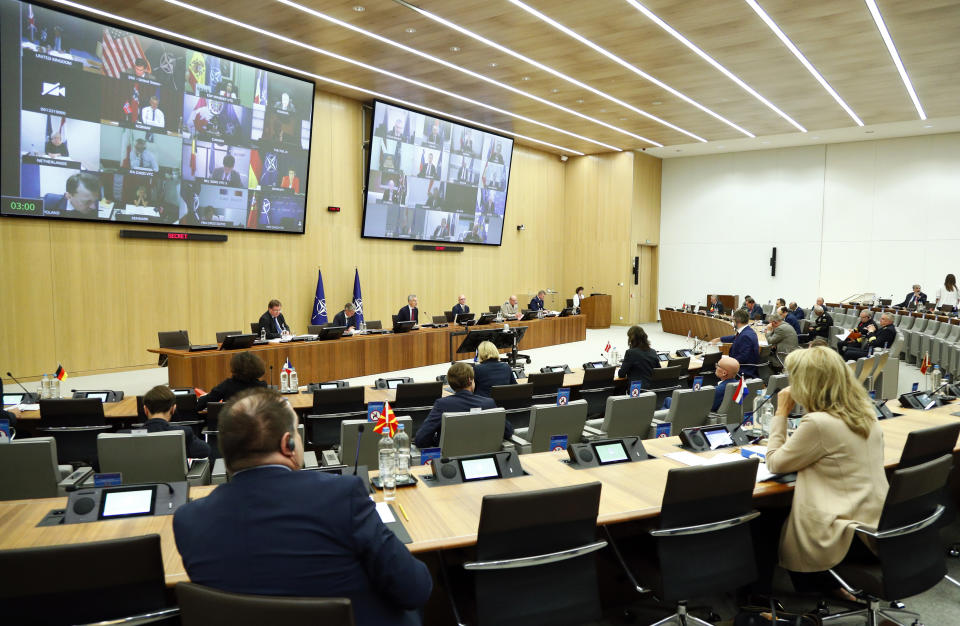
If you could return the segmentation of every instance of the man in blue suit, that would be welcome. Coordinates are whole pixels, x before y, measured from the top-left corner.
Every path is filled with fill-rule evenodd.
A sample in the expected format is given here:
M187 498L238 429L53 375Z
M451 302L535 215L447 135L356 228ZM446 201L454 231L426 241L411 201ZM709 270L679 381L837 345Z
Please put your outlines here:
M458 298L458 303L452 307L452 312L454 316L470 313L470 309L466 302L466 296L462 293Z
M747 309L739 309L733 313L733 318L736 334L713 339L711 343L716 344L721 342L733 344L729 351L729 356L736 360L740 365L740 373L749 378L757 377L757 366L759 362L759 342L756 334L749 325L749 319Z
M416 610L424 606L432 592L432 580L426 565L414 557L381 520L361 478L300 471L303 461L303 442L297 431L297 417L288 401L275 391L259 388L239 395L224 407L219 419L219 442L231 480L210 493L181 507L173 517L175 540L188 575L193 582L229 592L263 595L310 597L346 597L351 599L357 625L418 624L422 622Z
M745 300L744 310L748 312L749 319L754 320L764 320L764 314L761 306L757 304L752 297L747 296Z
M779 315L785 323L792 327L797 334L801 333L799 321L798 317L792 315L787 307L781 306L774 312Z
M718 411L723 401L728 383L736 380L740 367L738 362L734 359L728 356L723 356L717 363L715 369L715 376L719 379L715 389L715 395L711 409L714 412ZM671 396L664 399L663 409L669 409L672 401Z
M544 300L545 292L544 290L540 290L535 297L531 299L528 308L531 311L539 311L544 310Z
M401 322L408 321L413 321L418 323L418 299L416 295L412 294L408 296L408 305L399 310L397 316L397 321Z
M446 374L448 383L455 393L450 396L442 397L436 400L427 418L417 431L415 443L418 448L435 447L439 445L443 413L467 412L474 408L487 409L493 409L497 407L492 399L474 394L475 385L473 368L468 364L460 362L451 366ZM509 439L512 435L514 430L510 422L506 420L504 434L504 439Z

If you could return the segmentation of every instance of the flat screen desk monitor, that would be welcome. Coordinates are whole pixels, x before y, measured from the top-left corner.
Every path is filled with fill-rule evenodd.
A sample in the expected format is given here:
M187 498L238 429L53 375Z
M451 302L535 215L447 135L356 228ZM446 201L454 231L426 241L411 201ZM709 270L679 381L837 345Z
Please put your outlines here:
M399 321L394 323L393 328L393 333L399 333L408 332L412 330L417 323L414 321Z
M220 347L220 350L245 349L251 348L256 338L254 334L242 334L240 335L230 335L225 338Z
M313 411L317 414L332 414L365 411L366 407L365 400L365 389L360 386L325 389L321 389L314 392L313 403Z
M74 426L105 425L105 418L103 408L103 402L97 398L88 398L84 399L41 399L39 402L42 426Z
M317 336L318 340L332 340L339 339L343 334L347 327L345 326L329 326L321 329Z

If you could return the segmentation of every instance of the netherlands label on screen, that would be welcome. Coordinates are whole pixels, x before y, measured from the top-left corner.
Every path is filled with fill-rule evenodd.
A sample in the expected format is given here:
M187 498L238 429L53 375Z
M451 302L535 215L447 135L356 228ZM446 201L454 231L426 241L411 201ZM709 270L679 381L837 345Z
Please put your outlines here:
M0 214L9 215L18 215L37 216L42 215L42 201L38 199L7 197L3 197L0 206Z

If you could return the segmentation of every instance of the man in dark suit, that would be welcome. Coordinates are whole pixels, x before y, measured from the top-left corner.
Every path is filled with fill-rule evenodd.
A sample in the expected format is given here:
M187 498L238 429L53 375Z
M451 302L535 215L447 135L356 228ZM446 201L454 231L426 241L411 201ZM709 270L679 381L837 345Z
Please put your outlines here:
M867 333L856 343L846 343L842 346L841 353L846 360L854 360L868 355L872 349L889 349L896 339L896 328L893 324L894 320L892 314L885 312L880 315L879 327L871 321L866 328Z
M436 178L438 173L436 165L433 162L433 154L428 152L426 161L420 168L418 176Z
M447 382L454 391L454 395L439 398L435 402L431 411L423 424L417 431L415 442L418 448L435 447L439 445L442 423L442 417L443 413L467 412L474 408L487 409L497 408L492 399L474 394L475 385L473 368L468 364L460 362L451 366L447 373ZM504 439L509 439L514 430L510 422L506 421L504 433Z
M745 300L744 309L747 311L749 320L763 320L765 315L761 306L757 304L753 298L748 296Z
M381 520L361 478L300 471L303 464L303 442L297 430L297 416L286 399L271 389L245 392L223 408L219 418L220 445L231 480L204 497L178 508L173 523L176 544L190 579L199 584L234 593L302 597L349 597L358 626L388 624L421 624L415 611L426 603L432 591L432 580L426 565L413 556Z
M541 289L534 298L532 298L527 308L531 311L540 311L544 310L544 301L545 291Z
M162 385L151 389L143 397L143 407L147 420L144 426L148 432L160 432L173 431L179 429L184 432L184 439L187 458L206 458L211 456L211 449L208 443L202 440L198 439L190 426L176 426L169 424L176 409L176 397L168 386Z
M358 327L357 319L355 314L356 308L354 304L349 302L344 305L343 311L337 313L334 317L332 324L334 326L342 326L356 330Z
M896 306L903 308L908 307L913 307L915 308L927 302L927 295L921 291L921 286L918 284L914 284L912 292L907 294L903 302Z
M774 313L780 316L782 320L794 329L795 333L800 334L800 326L798 318L790 315L789 309L785 306L782 306L777 308ZM767 320L769 320L768 316Z
M78 172L67 179L64 194L45 194L43 201L43 210L60 212L66 217L73 217L83 219L97 219L101 187L99 178L90 172Z
M419 322L418 299L416 295L412 294L408 296L408 305L399 310L397 316L397 321L401 322L408 321L413 321L417 323Z
M788 314L796 319L798 322L804 318L805 314L804 310L798 306L797 302L791 302L788 307Z
M711 312L722 315L725 311L723 303L719 301L717 295L711 295L710 298L709 308Z
M387 184L387 187L383 193L381 199L382 202L387 203L400 203L400 198L399 191L397 190L393 179L390 179Z
M759 342L756 334L749 324L749 317L746 309L738 309L733 315L735 334L712 339L711 343L716 344L721 342L733 344L729 351L729 356L737 360L740 365L740 371L744 376L752 378L757 376L757 368L760 359L759 352Z
M231 187L235 187L239 188L244 186L239 174L234 168L235 164L235 159L233 155L228 154L223 157L222 167L216 168L213 172L211 178L220 181L226 182Z
M831 315L827 312L823 306L818 304L814 308L814 312L816 316L813 325L810 330L811 335L828 339L830 329L833 325L833 320Z
M723 401L727 384L732 381L736 381L740 368L740 366L736 359L728 356L723 356L717 363L715 370L715 374L719 381L716 386L714 399L711 410L714 412L718 411Z
M284 330L289 332L290 328L285 321L281 308L282 306L280 300L274 299L268 303L268 310L260 317L259 324L261 330L266 329L266 339L273 339L280 338Z
M458 298L458 303L452 307L452 312L456 319L456 315L466 314L470 312L470 308L466 303L466 298L464 294L460 294Z

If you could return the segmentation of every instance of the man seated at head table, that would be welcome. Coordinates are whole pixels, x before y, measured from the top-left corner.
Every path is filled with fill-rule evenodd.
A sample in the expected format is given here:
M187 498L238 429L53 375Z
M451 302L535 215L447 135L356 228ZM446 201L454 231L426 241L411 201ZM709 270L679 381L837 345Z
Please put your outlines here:
M519 319L521 316L520 310L518 304L518 300L516 295L511 295L508 300L501 306L500 313L504 319Z
M448 369L447 378L448 383L455 393L450 396L442 397L436 400L427 418L417 431L415 441L416 446L421 449L429 447L435 447L439 445L442 425L442 417L443 413L468 412L473 408L486 409L493 409L497 407L492 399L475 394L474 370L468 363L457 362ZM508 439L512 436L514 429L508 419L505 424L504 439Z
M532 298L529 304L528 309L531 311L539 311L544 310L544 298L546 294L545 290L540 290L535 297Z
M914 284L911 292L906 295L904 301L897 305L899 308L913 307L915 308L926 303L928 299L927 295L921 291L921 285L917 284Z
M232 593L296 597L345 597L351 600L357 625L421 624L417 611L425 605L432 591L432 578L425 564L413 556L381 519L361 477L299 471L303 465L303 442L297 430L298 417L287 400L274 390L258 389L245 392L226 405L219 419L219 442L231 480L177 510L173 522L174 538L190 581Z
M715 375L719 381L715 389L715 395L711 409L712 413L718 411L723 401L727 384L732 380L736 380L740 369L740 364L735 359L728 356L723 356L717 363L715 369ZM670 409L672 398L668 397L664 399L663 409Z
M759 349L759 341L757 335L749 325L750 318L746 309L739 309L733 313L733 320L735 328L735 334L712 339L711 344L726 343L733 343L729 351L729 356L737 360L740 365L740 371L745 377L752 378L757 377L757 369L760 360Z
M337 327L341 326L355 330L358 328L358 323L356 315L356 306L351 302L349 302L344 305L344 309L336 314L333 319L332 325Z
M254 387L266 387L267 383L259 379L265 374L265 365L259 356L247 351L234 354L230 361L231 377L218 384L208 393L198 398L197 409L204 410L210 402L225 402L241 391Z
M467 300L465 294L459 295L457 304L452 307L452 312L454 316L465 314L467 314L471 311L467 304Z
M418 324L419 322L418 297L414 294L410 294L408 297L408 305L401 308L398 312L396 321L401 322L413 321Z
M267 311L260 317L259 324L261 331L265 330L267 339L276 339L281 337L284 330L290 332L290 327L288 326L282 313L282 304L278 299L269 300Z
M151 388L143 397L143 407L147 420L144 426L148 432L165 432L179 429L184 432L185 449L187 458L206 458L211 456L211 449L208 443L196 437L192 428L188 425L181 426L171 425L170 422L176 410L176 397L168 386L162 385Z
M719 300L717 295L710 295L709 308L710 312L720 314L722 315L725 311L724 305Z

